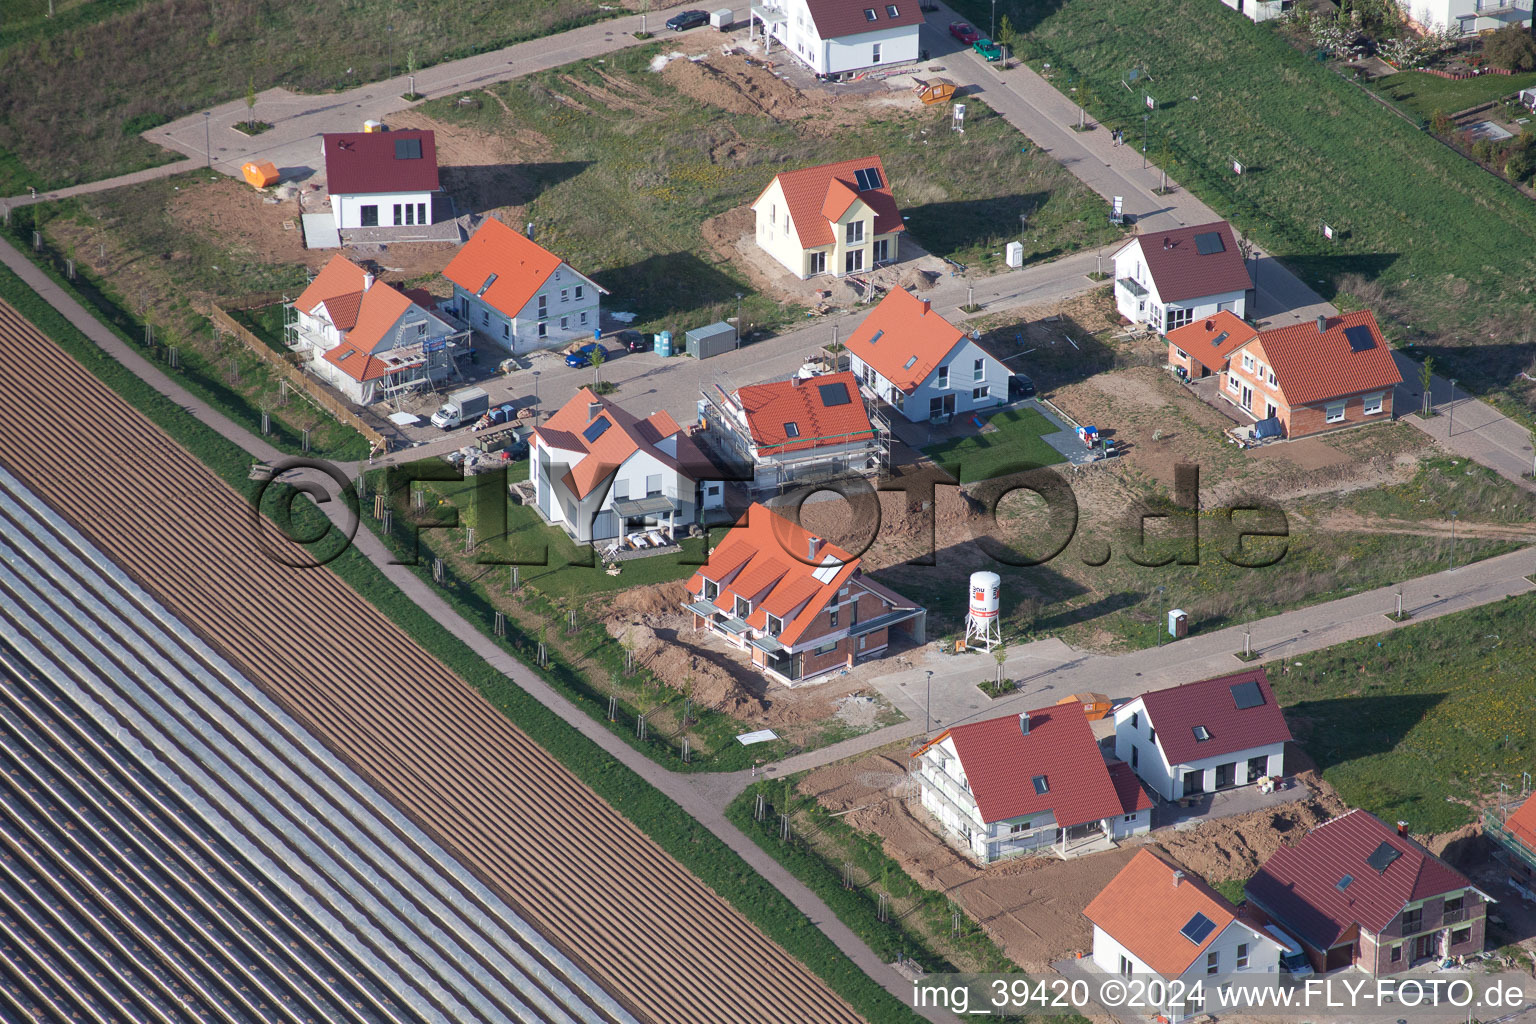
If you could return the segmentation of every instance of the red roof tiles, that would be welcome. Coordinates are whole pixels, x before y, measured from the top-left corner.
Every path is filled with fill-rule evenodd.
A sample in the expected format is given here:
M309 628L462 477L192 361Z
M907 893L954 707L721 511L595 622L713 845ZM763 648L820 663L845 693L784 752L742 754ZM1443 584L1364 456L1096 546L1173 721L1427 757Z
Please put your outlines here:
M845 345L850 353L872 368L904 393L910 393L941 365L965 334L931 309L928 301L918 299L905 289L897 288L890 291L849 337Z
M1356 809L1315 828L1293 846L1281 847L1246 885L1247 896L1276 918L1283 928L1316 949L1325 950L1339 941L1354 925L1376 934L1387 928L1408 903L1472 887L1470 881L1408 837L1402 835L1368 812ZM1366 861L1383 845L1398 855L1380 871ZM1339 886L1347 875L1350 880L1343 888Z
M776 454L863 441L876 436L861 400L857 379L847 371L803 381L799 379L742 387L735 394L744 414L753 443L767 453ZM836 389L840 385L847 401L828 406L826 388ZM795 425L796 433L792 438L787 427Z
M432 130L402 130L387 132L326 133L322 135L328 193L334 195L436 191L440 188L434 134ZM400 158L400 144L404 143L414 152L413 142L419 144L419 158Z
M444 269L443 274L451 282L510 318L517 316L564 263L561 259L495 218L487 218ZM591 286L606 294L598 285Z
M1140 698L1170 765L1178 765L1291 740L1290 732L1263 669L1252 669L1244 672L1142 694ZM1233 688L1249 682L1256 684L1263 703L1243 709L1237 708ZM1210 738L1197 740L1194 730L1202 726Z
M1087 719L1079 706L1051 706L1029 712L1029 733L1023 734L1020 715L1011 715L953 727L948 730L984 822L993 822L1052 810L1057 825L1070 826L1117 816L1124 813L1122 797L1110 775ZM1039 794L1032 780L1044 775L1049 791Z
M1176 302L1223 293L1247 291L1254 286L1228 222L1220 221L1209 224L1185 227L1174 230L1149 232L1138 236L1131 244L1139 243L1143 259L1162 302ZM1213 234L1219 238L1221 248L1215 252L1199 253L1195 236Z
M856 198L869 207L874 214L873 234L878 235L904 230L902 219L889 186L889 180L879 158L873 156L779 173L774 180L780 184L791 221L801 246L807 248L832 244L836 241L830 221L844 214ZM881 182L880 188L859 191L856 173L867 168L877 169ZM828 211L836 209L838 213L829 216ZM851 198L844 193L853 193Z
M1258 338L1274 372L1281 392L1290 405L1309 404L1375 390L1388 390L1402 382L1402 376L1372 312L1364 310L1325 319L1325 331L1320 332L1314 321L1260 332ZM1347 332L1352 328L1364 331L1371 343L1369 348L1357 352L1351 345Z
M1121 804L1121 809L1124 814L1130 814L1153 807L1151 797L1129 764L1119 761L1108 764L1109 774Z
M1531 851L1536 854L1536 797L1526 800L1504 823L1505 828Z
M382 282L371 282L366 272L340 255L335 255L293 303L296 309L313 315L322 305L327 316L342 335L341 343L323 354L323 358L358 382L381 378L391 371L389 366L373 356L383 349L394 348L382 344L391 330L414 304L409 297L393 286Z
M532 433L547 447L582 453L586 456L574 464L564 478L564 482L578 498L584 498L605 481L634 453L643 449L664 465L677 469L692 480L704 479L714 469L691 440L682 434L670 416L662 412L643 422L584 387ZM584 432L600 419L608 420L609 426L589 442ZM658 445L668 437L675 437L676 456L670 455Z
M1202 879L1174 867L1144 847L1086 907L1083 914L1159 975L1170 979L1181 975L1199 960L1227 927L1239 919L1235 908ZM1192 942L1180 932L1198 912L1214 924L1201 942Z
M914 0L883 0L877 3L872 0L806 0L818 36L823 40L827 40L897 27L920 25L924 19L920 4ZM873 20L867 12L874 12Z
M1210 369L1219 371L1224 368L1228 358L1235 350L1258 336L1258 332L1230 311L1222 310L1213 315L1168 332L1166 336L1168 341L1196 361Z

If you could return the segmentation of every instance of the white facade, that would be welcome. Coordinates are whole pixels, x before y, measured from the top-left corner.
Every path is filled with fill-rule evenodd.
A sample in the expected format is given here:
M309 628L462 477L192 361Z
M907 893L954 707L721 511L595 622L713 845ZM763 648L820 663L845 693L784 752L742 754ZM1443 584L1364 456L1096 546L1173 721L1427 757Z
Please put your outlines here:
M331 194L332 211L338 229L344 230L371 227L385 228L430 225L432 221L432 191L402 193Z
M324 357L343 343L343 336L327 316L325 304L318 305L312 314L297 309L293 337L300 346L298 350L307 370L340 392L354 404L367 405L386 397L390 386L424 378L438 380L454 371L448 348L459 340L457 331L446 322L412 302L391 327L385 330L370 352L360 348L355 354L347 356L340 366ZM382 356L386 353L396 357L392 364L399 368L389 376L359 381L369 356ZM346 372L354 361L359 365L353 373ZM345 340L355 343L357 339L350 337Z
M1279 17L1294 6L1294 0L1221 0L1225 5L1243 14L1255 22L1259 23Z
M562 262L532 298L514 316L509 316L457 284L450 304L454 312L474 331L509 352L520 354L540 349L563 347L577 341L592 341L600 327L600 297L608 292Z
M567 471L589 455L579 451L568 451L550 447L540 434L529 462L529 480L534 486L538 508L548 522L561 527L574 540L580 543L615 539L623 533L654 525L674 528L696 521L700 498L698 484L678 469L670 467L645 450L634 451L607 480L598 482L584 498L578 498L562 478ZM673 501L673 511L625 520L613 508L615 501L633 500L657 495ZM717 484L712 498L705 489L705 507L722 507L724 499ZM675 454L677 434L658 442L657 448L667 454Z
M751 19L768 33L769 37L819 75L832 77L881 66L916 62L920 57L919 24L893 26L826 39L820 36L805 0L764 0L751 6ZM881 0L880 9L884 10L885 0Z
M855 356L850 355L850 368L865 388L896 409L911 422L919 422L937 417L951 417L1002 405L1007 402L1010 373L1003 364L989 355L975 342L965 336L954 346L944 361L908 394L902 392L877 371Z
M1398 0L1406 15L1418 27L1435 30L1449 29L1461 36L1471 36L1517 23L1529 29L1532 17L1532 0Z
M1162 299L1143 258L1140 239L1135 239L1114 255L1115 298L1118 311L1127 319L1135 323L1145 323L1162 334L1225 309L1243 319L1247 316L1247 291L1226 292L1169 302Z
M1175 978L1160 975L1102 928L1095 923L1092 956L1093 964L1106 973L1119 977L1140 976L1144 979L1162 977L1164 981L1180 980L1191 986L1212 976L1273 975L1278 973L1279 945L1272 937L1262 934L1239 920L1234 920L1227 925L1186 970ZM1162 1013L1175 1023L1201 1014L1200 1008L1187 1006L1175 1011L1164 1005ZM1186 942L1181 936L1171 936L1170 942Z
M1284 743L1275 743L1179 764L1170 764L1141 698L1136 698L1115 710L1115 756L1130 764L1139 777L1164 800L1173 801L1188 795L1207 793L1252 783L1263 777L1283 774Z

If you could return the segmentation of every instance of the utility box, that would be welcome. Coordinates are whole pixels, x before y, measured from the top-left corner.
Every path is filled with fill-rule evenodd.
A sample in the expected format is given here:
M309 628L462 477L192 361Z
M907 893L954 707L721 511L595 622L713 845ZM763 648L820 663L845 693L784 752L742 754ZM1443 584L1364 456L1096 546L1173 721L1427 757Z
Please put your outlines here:
M1188 615L1184 610L1174 609L1168 612L1167 626L1169 635L1176 638L1185 638L1188 633Z
M732 350L736 347L737 338L735 326L723 321L686 332L686 353L697 359L705 359Z
M710 25L720 31L729 31L734 22L734 18L733 11L730 8L713 11L710 15Z
M1005 252L1007 266L1014 269L1021 268L1023 264L1023 247L1021 242L1011 242L1007 244Z

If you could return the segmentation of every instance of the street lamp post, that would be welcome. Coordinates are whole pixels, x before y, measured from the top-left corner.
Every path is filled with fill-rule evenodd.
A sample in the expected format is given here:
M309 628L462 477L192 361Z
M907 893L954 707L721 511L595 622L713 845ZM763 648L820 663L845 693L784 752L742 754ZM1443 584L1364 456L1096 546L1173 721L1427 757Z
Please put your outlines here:
M1458 513L1452 510L1451 515L1450 550L1450 568L1455 569L1455 526Z
M931 683L933 674L933 670L927 670L927 690L925 720L925 735L931 731Z
M205 148L206 166L211 170L211 129L210 127L211 111L204 111L205 125Z
M1158 586L1156 589L1159 596L1159 617L1155 624L1156 628L1157 646L1161 646L1163 628L1162 624L1164 616L1165 596L1166 586Z
M541 371L534 370L532 374L535 396L535 415L536 423L539 415L540 403L538 385L538 381Z
M1455 391L1457 380L1453 377L1450 381L1450 396L1448 402L1448 437L1452 436L1454 432L1454 411Z
M743 293L736 293L737 307L735 325L735 349L739 350L742 334L741 305Z
M1148 125L1149 115L1143 114L1143 118L1144 134L1142 151L1143 155L1143 169L1147 168L1148 135L1149 129Z
M988 38L996 42L996 17L995 12L996 0L992 0L991 9L991 32Z

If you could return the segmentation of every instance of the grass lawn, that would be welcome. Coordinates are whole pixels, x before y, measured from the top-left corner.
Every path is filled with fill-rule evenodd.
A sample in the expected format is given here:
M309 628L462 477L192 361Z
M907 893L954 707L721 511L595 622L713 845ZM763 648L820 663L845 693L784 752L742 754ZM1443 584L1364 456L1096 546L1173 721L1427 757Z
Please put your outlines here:
M1474 820L1476 801L1498 795L1500 781L1519 793L1522 772L1536 770L1536 676L1530 669L1536 658L1536 596L1525 594L1369 639L1353 641L1266 667L1297 739L1349 804L1366 808L1387 821L1406 820L1414 832L1446 832Z
M1418 71L1406 71L1373 81L1369 86L1378 94L1393 101L1426 123L1436 111L1450 114L1510 95L1536 84L1536 72L1508 76L1486 75L1460 80L1450 80Z
M46 19L47 0L7 0L0 29L0 116L0 196L73 184L118 174L178 158L138 138L139 131L244 94L249 82L259 91L275 85L306 93L337 90L405 73L412 59L418 67L540 37L623 12L621 7L580 0L420 0L404 5L386 0L356 0L343 4L317 4L280 0L252 4L195 0L57 0L58 16Z
M736 293L748 293L742 315L751 324L782 322L800 314L754 292L741 271L716 256L701 231L701 222L749 204L780 170L879 153L914 240L929 250L970 265L1000 262L1004 243L1018 234L1018 215L1031 210L1025 259L1038 259L1109 241L1119 235L1107 222L1102 201L981 102L969 102L964 136L948 131L948 110L844 104L805 114L762 114L726 87L718 93L733 110L679 91L676 74L648 71L648 64L668 47L647 45L490 87L499 103L475 92L468 107L451 98L425 104L422 112L440 121L520 139L547 139L547 157L519 169L528 179L525 218L537 224L538 240L611 290L617 308L638 313L637 328L683 330L736 313ZM832 116L849 119L849 127L830 133L822 122Z
M1046 417L1034 408L1025 407L1006 410L987 418L986 422L997 430L954 439L925 449L925 453L949 474L964 484L985 480L1002 472L1015 471L1024 463L1040 466L1057 464L1065 461L1062 455L1040 438L1042 434L1056 433L1057 429Z
M1521 408L1534 391L1515 377L1536 355L1527 327L1536 315L1536 204L1374 102L1368 95L1293 48L1276 30L1197 0L1174 0L1156 7L1130 0L1002 0L996 10L1021 30L1017 50L1036 67L1049 62L1056 85L1088 81L1093 95L1088 105L1105 126L1142 132L1143 90L1130 91L1121 83L1129 68L1141 67L1152 76L1151 154L1178 180L1297 272L1303 281L1343 304L1373 306L1390 335L1434 354L1440 371ZM961 12L979 18L991 12L982 0L962 0ZM1247 166L1241 177L1229 173L1234 158ZM1330 243L1320 231L1326 221L1337 233Z

